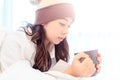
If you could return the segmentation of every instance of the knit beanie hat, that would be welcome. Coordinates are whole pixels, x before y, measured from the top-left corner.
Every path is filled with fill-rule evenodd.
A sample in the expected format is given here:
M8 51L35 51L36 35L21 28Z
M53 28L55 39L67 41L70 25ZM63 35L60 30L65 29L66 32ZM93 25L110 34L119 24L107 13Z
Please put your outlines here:
M43 24L51 21L57 19L61 19L67 17L69 17L73 19L74 21L75 13L74 15L74 10L73 6L70 2L70 0L32 0L35 1L38 3L38 8L36 12L36 15L35 24Z

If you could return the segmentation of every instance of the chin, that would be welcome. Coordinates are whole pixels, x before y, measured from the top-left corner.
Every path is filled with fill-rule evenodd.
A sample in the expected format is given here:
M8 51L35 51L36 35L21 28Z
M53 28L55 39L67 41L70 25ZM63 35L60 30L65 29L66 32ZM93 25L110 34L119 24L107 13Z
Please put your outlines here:
M57 43L53 43L56 45L57 45L61 42L55 42Z
M61 43L61 41L52 42L55 43L53 44L57 45Z

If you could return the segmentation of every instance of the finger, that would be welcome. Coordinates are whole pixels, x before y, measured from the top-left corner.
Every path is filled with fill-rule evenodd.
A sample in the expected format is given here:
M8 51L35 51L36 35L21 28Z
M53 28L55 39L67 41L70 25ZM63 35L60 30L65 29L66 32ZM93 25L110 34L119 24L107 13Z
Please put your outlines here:
M101 57L101 55L102 54L98 53L97 56Z
M86 64L85 63L86 71L86 75L90 76L89 77L93 75L93 74L96 70L95 66L93 62L90 58L88 58L85 60Z
M98 57L97 60L98 60L98 64L101 64L102 62L102 61L101 57Z
M84 61L85 57L82 57L78 60L82 63Z
M83 52L80 52L74 56L78 59L80 59L82 57L86 57L84 58L90 57L88 55Z
M99 52L98 54L97 57L98 55L97 59L99 64L102 63L101 54Z
M101 70L101 66L100 65L96 65L96 70L98 74Z

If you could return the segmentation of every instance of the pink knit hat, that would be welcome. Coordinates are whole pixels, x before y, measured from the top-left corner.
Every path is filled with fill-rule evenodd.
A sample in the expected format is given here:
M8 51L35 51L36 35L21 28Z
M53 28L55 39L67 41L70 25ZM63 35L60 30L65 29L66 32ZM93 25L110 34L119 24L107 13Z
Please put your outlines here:
M38 1L39 2L37 12L36 10L36 15L35 24L43 24L56 19L61 19L67 17L69 17L73 19L73 21L75 16L73 6L70 2L71 1L65 0L32 0L34 1Z

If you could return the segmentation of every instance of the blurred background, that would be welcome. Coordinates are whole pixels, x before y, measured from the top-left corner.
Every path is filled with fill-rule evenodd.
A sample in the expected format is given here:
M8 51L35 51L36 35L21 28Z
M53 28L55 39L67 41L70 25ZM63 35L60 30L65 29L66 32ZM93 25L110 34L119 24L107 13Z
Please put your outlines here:
M75 8L76 13L76 17L75 21L72 25L69 30L69 34L67 38L70 46L70 55L71 57L70 62L71 62L75 52L78 52L88 50L98 49L102 57L101 71L97 76L87 79L90 80L120 80L120 56L120 33L119 29L120 25L120 4L119 0L70 0L73 4ZM35 13L37 6L31 4L30 1L31 0L0 0L0 28L1 28L5 31L6 31L10 32L18 29L19 27L24 26L25 26L27 22L34 23Z

